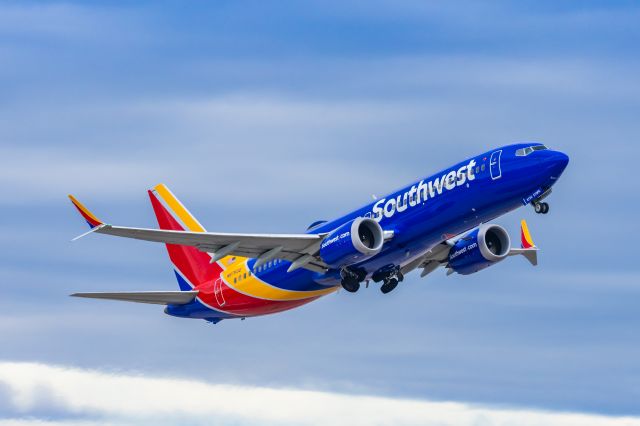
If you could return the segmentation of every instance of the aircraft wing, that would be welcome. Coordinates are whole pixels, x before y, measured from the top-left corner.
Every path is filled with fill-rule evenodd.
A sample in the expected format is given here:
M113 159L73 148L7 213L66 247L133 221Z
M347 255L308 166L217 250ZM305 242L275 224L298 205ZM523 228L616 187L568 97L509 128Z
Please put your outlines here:
M325 234L254 234L198 232L165 230L125 227L111 225L103 223L76 199L70 195L71 201L93 229L77 238L93 232L102 234L148 241L196 247L200 251L211 253L213 263L228 255L258 258L256 267L276 258L292 261L290 271L300 268L304 268L324 273L328 267L316 255Z
M446 267L449 253L452 246L469 232L468 231L444 241L434 247L422 257L417 259L401 268L401 272L405 274L420 267L422 270L420 277L424 277L434 271L440 266ZM521 248L509 248L508 256L522 255L534 266L538 264L537 255L538 250L533 242L526 221L522 219L521 224ZM446 275L451 275L454 271L448 267Z
M401 269L402 274L406 274L415 269L422 268L421 277L423 277L434 271L440 266L446 266L446 262L451 246L449 243L450 239L437 245L423 256L404 266ZM454 240L457 240L457 236Z
M196 232L162 230L121 227L109 225L105 225L94 232L115 236L171 244L193 246L201 251L213 254L213 259L217 260L228 255L234 255L248 257L257 257L270 252L274 254L270 259L277 258L294 261L302 256L315 254L319 249L323 236L311 234L247 234Z

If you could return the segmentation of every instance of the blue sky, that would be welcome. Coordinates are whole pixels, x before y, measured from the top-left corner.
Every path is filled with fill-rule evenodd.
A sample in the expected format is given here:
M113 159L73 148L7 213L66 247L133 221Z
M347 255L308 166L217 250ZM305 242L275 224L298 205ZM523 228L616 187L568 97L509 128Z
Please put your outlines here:
M184 2L0 2L0 252L0 362L116 374L193 379L211 384L301 389L328 393L548 411L567 411L609 416L640 416L639 270L636 252L627 236L637 231L638 185L634 176L640 151L640 7L632 1L534 2L353 1L333 2L246 1ZM515 233L519 219L525 217L542 252L538 269L517 258L470 277L412 276L386 298L374 288L353 295L340 292L303 308L274 316L211 325L166 317L158 307L70 299L67 295L75 291L175 289L175 284L163 246L96 236L71 244L69 239L85 230L65 196L72 192L113 224L155 226L145 189L166 182L209 230L247 232L298 232L317 219L334 217L415 179L495 146L532 139L568 153L572 161L550 200L552 213L542 217L525 208L497 221ZM41 397L31 404L0 404L0 422L22 417L87 422L110 417L83 409L80 414ZM0 375L0 393L15 394L14 378Z

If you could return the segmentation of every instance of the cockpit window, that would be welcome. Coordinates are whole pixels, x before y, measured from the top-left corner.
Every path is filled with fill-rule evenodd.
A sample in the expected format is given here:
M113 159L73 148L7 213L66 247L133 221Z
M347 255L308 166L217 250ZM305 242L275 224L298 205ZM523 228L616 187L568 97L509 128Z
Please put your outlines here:
M516 151L516 156L527 156L533 152L536 151L545 150L549 149L546 146L542 145L537 145L528 147L524 148L521 148L517 150Z

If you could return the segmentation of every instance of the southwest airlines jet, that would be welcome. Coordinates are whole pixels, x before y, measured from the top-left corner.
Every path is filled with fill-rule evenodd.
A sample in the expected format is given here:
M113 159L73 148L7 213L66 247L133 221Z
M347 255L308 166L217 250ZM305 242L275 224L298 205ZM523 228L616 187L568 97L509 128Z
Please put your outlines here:
M92 229L84 235L94 233L165 243L181 291L77 293L73 296L166 305L165 312L176 317L204 319L215 324L223 319L251 317L279 312L303 305L342 288L349 292L357 292L362 283L377 282L383 294L392 291L410 270L420 269L423 277L442 266L448 272L466 275L475 273L515 255L522 255L533 265L537 265L537 249L533 243L525 221L521 224L521 247L512 248L509 235L503 228L488 222L522 206L532 205L536 213L547 214L549 207L545 200L568 164L568 156L535 142L502 147L468 159L429 177L424 178L335 220L313 222L304 234L249 234L208 232L165 185L158 185L148 192L160 229L120 227L104 223L72 196L71 200Z

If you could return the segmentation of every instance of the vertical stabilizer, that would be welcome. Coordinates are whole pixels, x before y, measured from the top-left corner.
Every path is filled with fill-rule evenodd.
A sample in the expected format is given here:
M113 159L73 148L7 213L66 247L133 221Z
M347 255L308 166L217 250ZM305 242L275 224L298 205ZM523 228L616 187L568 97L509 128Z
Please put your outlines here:
M210 264L210 255L200 251L196 247L166 244L167 249L170 259L173 264L180 289L184 291L188 291L205 284L213 285L213 281L220 276L221 268L217 263ZM164 184L159 184L148 192L160 229L169 230L199 232L205 232L204 228L198 221Z

